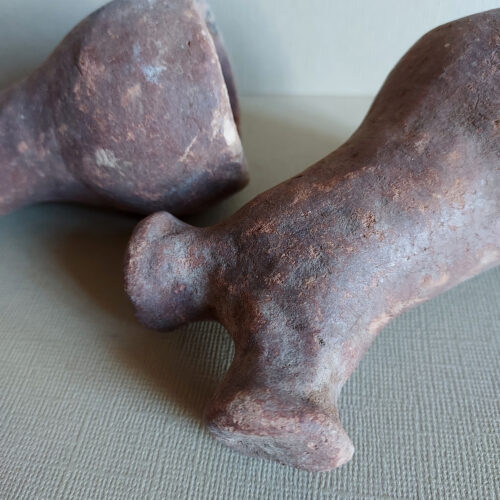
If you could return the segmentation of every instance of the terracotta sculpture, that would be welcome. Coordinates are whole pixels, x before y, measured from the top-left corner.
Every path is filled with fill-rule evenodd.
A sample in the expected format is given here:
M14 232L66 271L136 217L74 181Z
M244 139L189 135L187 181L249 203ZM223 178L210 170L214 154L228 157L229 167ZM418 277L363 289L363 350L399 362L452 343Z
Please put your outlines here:
M69 34L41 68L24 81L0 94L0 214L30 203L53 200L77 201L147 213L162 209L178 215L195 212L206 205L243 187L247 181L247 169L230 102L238 119L238 104L229 62L207 6L188 0L115 0L86 19Z
M246 454L266 457L309 470L329 470L350 460L354 449L340 422L336 404L339 392L379 331L396 315L500 263L500 8L447 24L428 33L408 52L391 73L360 128L342 147L299 175L256 197L228 220L210 228L196 229L163 212L150 216L138 226L129 247L126 266L127 288L140 320L151 327L170 330L193 320L214 319L225 325L235 342L235 359L206 412L208 426L217 439Z

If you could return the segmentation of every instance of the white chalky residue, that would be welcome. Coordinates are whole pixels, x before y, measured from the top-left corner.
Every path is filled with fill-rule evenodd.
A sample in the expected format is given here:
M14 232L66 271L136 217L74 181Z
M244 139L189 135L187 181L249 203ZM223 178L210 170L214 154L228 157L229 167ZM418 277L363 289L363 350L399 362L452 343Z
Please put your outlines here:
M223 132L225 140L228 146L232 146L236 143L238 136L237 132L236 127L233 121L227 117L224 120L223 128Z
M101 167L116 168L120 169L120 164L118 159L115 155L113 151L105 149L100 148L96 150L95 155L96 164Z
M487 249L482 255L480 259L480 265L483 266L487 266L499 260L500 256L499 252L497 250L493 249Z
M190 143L186 149L183 155L181 156L180 161L182 162L186 161L188 157L191 153L192 148L196 141L198 137L199 136L195 136Z
M162 72L166 70L166 67L162 65L155 65L157 66L150 65L146 65L141 68L143 73L148 81L151 83L158 84L158 78L161 74Z
M210 126L212 130L212 141L220 132L220 120L221 118L220 113L218 109L215 109L212 118Z

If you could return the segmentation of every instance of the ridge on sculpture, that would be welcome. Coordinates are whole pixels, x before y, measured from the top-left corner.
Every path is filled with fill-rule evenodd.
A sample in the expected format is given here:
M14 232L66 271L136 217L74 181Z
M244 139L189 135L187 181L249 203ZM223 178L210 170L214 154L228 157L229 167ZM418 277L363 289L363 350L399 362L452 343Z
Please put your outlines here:
M394 316L500 263L500 8L455 21L434 29L418 41L392 71L360 127L342 147L298 175L258 196L227 220L206 229L192 227L165 213L154 214L138 225L129 246L126 264L126 286L141 321L151 327L169 330L194 320L215 319L224 325L234 340L236 357L206 411L207 426L217 439L246 454L265 457L308 470L328 470L349 461L354 448L341 424L337 409L338 394L377 334Z
M114 207L144 213L163 210L179 215L193 213L243 187L248 182L248 174L237 126L239 115L237 95L229 61L209 8L204 1L184 0L115 0L89 16L70 32L45 63L28 78L0 94L0 215L28 204L46 201L73 201Z

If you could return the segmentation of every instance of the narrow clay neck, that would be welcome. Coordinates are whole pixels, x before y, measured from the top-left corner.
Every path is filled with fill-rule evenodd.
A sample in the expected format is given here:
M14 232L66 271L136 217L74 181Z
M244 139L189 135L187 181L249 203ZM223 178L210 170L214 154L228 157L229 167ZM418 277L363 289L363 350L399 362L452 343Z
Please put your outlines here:
M47 104L49 100L49 89L42 73L38 70L30 77L17 85L6 90L0 94L0 214L9 212L28 204L56 199L63 199L68 186L74 182L66 170L60 154L50 108Z

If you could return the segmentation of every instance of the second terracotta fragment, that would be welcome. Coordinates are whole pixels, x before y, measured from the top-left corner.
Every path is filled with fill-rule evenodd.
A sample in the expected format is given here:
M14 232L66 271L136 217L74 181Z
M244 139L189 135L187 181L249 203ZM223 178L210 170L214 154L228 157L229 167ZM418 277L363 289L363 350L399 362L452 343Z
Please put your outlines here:
M116 0L88 17L69 34L46 62L26 80L0 94L0 214L33 203L44 201L74 201L115 207L145 213L161 209L179 215L196 212L208 204L228 195L244 186L249 178L237 128L238 104L234 82L226 53L208 8L191 0Z

